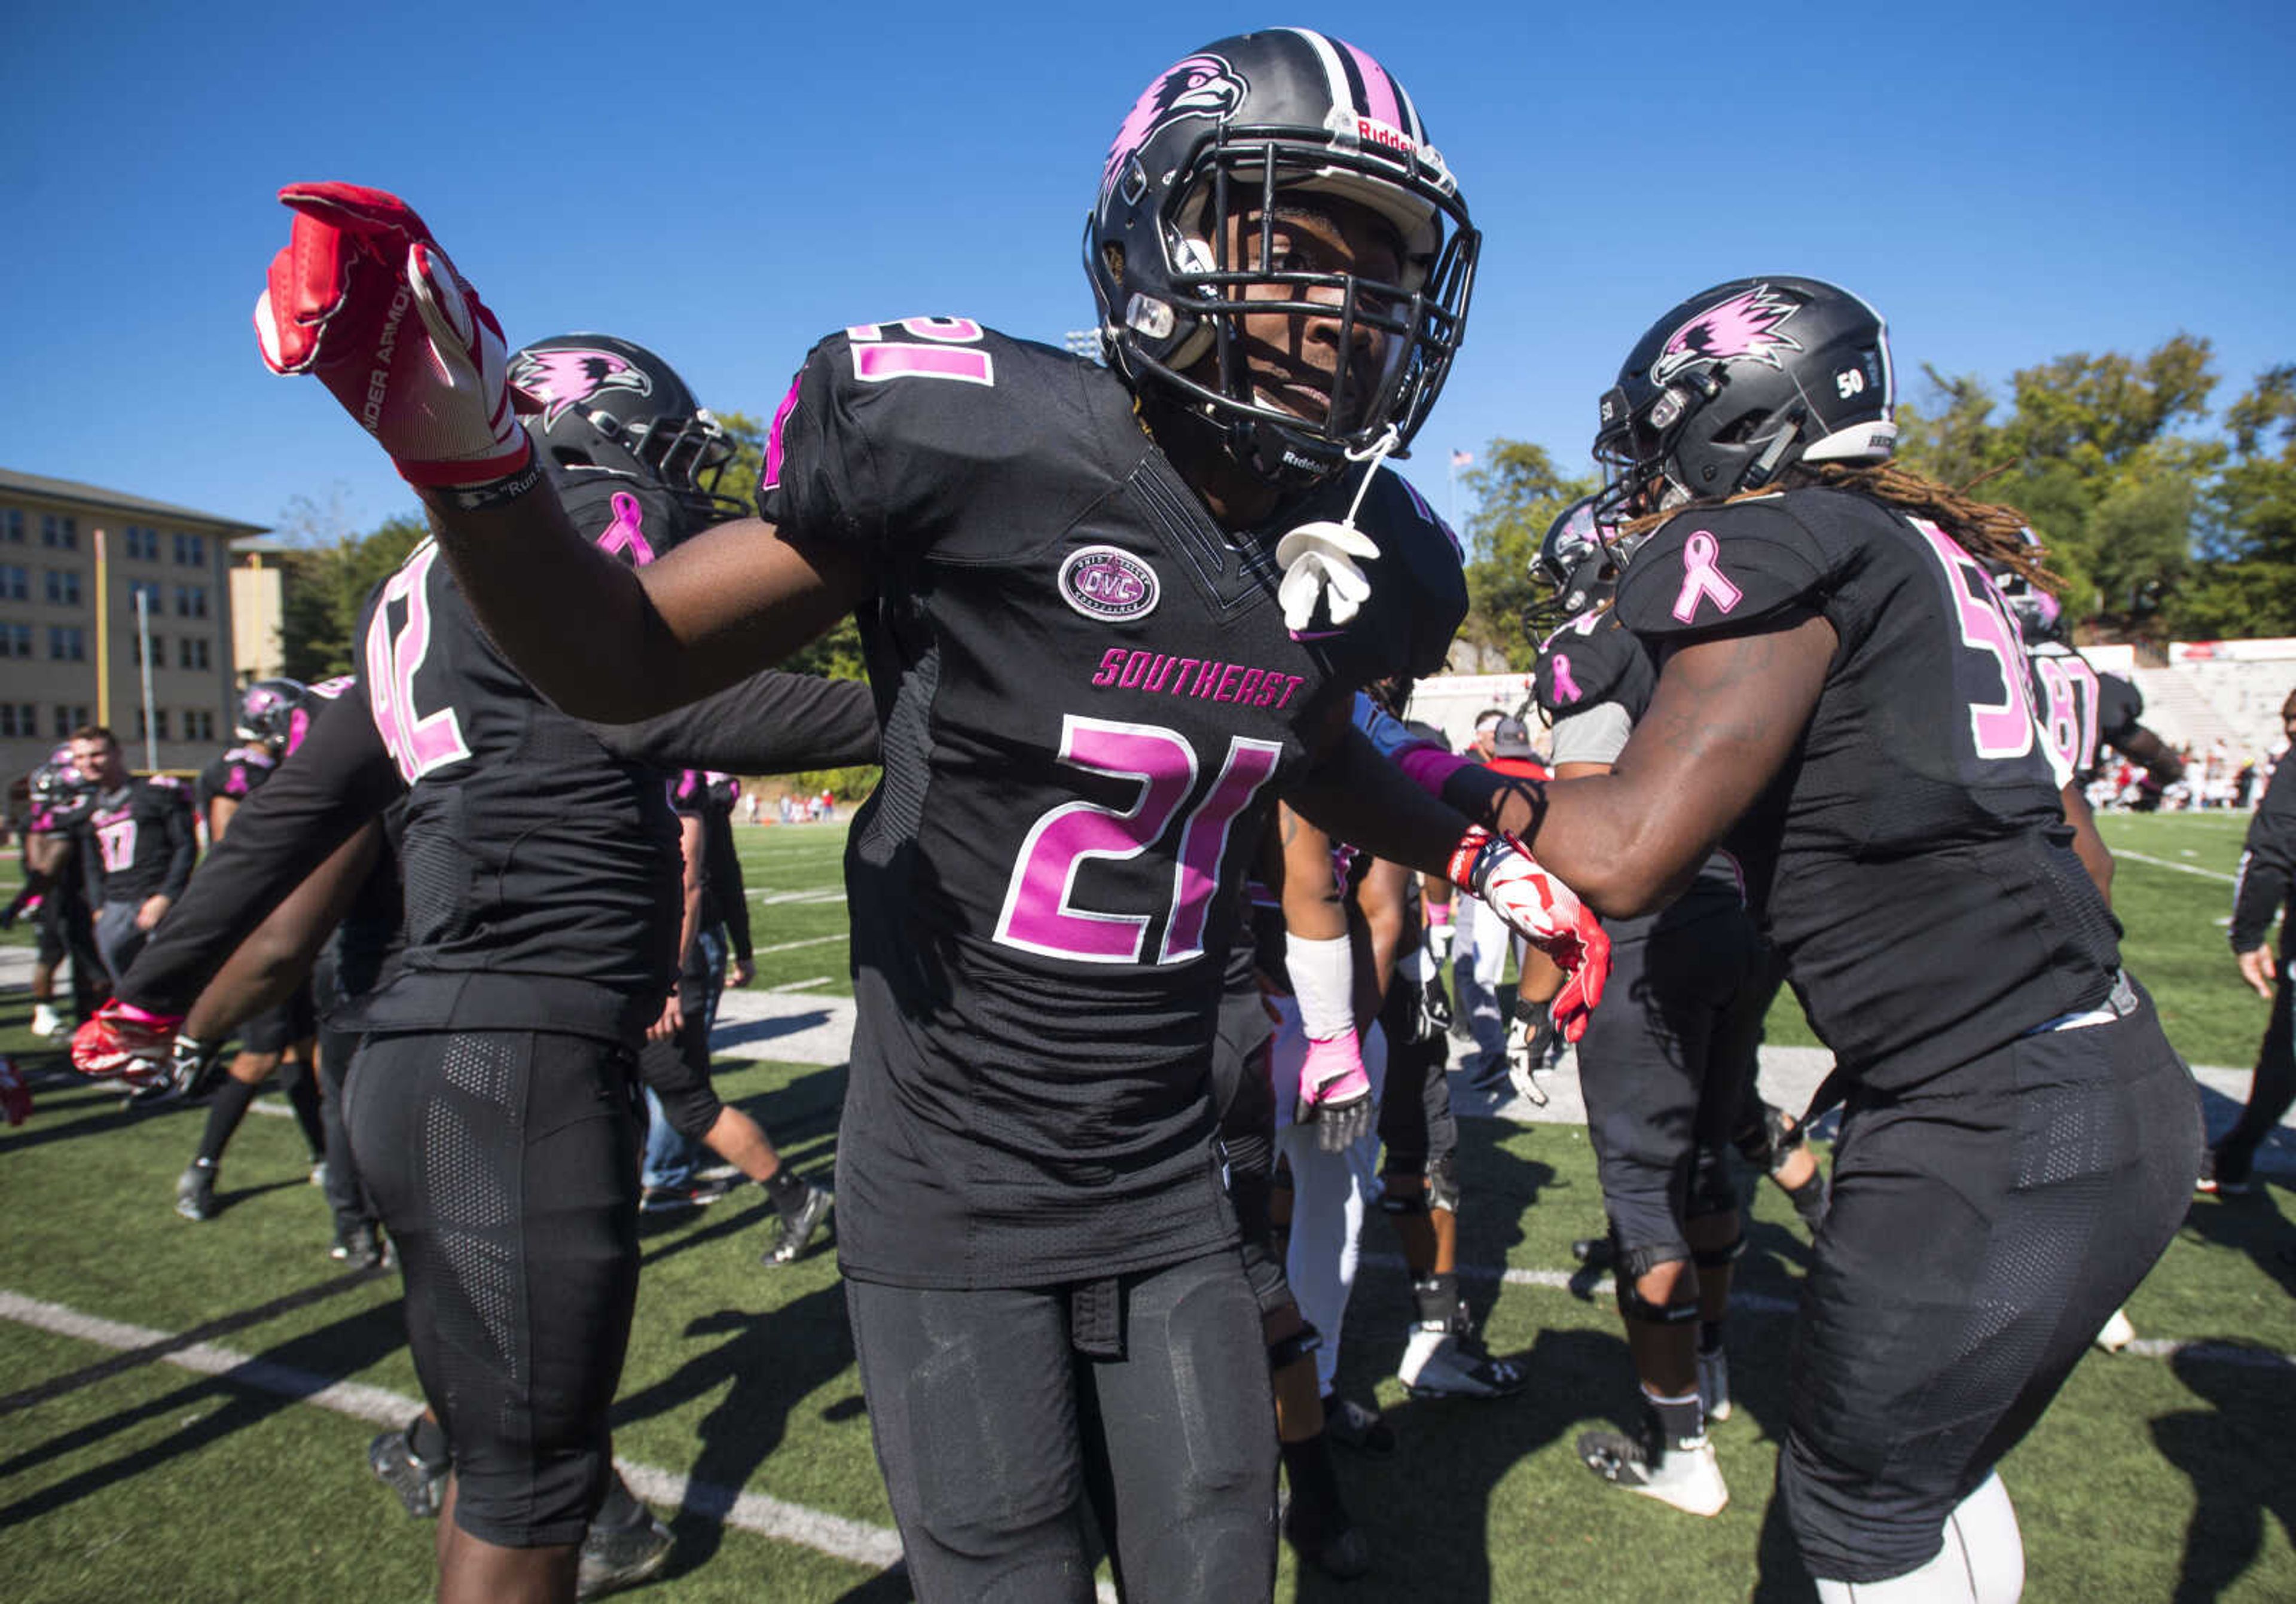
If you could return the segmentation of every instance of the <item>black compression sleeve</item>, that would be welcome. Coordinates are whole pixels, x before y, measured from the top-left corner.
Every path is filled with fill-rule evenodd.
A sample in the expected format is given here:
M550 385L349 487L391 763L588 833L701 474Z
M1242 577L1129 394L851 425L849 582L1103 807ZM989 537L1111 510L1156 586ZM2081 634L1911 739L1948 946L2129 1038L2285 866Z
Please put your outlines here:
M158 893L174 901L181 896L191 875L197 855L197 838L188 806L177 803L169 806L164 815L170 850L169 861Z
M729 810L712 806L704 819L706 878L718 914L726 928L733 955L745 964L754 957L743 876L734 840Z
M666 768L693 767L752 775L873 764L880 760L874 704L866 683L768 670L677 709L634 724L587 726L616 755Z
M122 999L159 1012L185 1013L207 983L276 905L362 824L380 813L403 790L396 766L378 737L363 684L345 694L315 724L300 748L235 812L229 830L135 961L118 989Z

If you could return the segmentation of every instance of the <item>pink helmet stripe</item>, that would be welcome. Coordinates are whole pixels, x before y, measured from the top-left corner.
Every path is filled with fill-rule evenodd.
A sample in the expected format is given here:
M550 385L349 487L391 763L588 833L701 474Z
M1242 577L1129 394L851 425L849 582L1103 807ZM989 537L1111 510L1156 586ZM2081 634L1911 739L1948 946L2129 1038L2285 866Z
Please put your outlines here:
M1358 47L1342 40L1334 42L1354 61L1365 84L1365 102L1363 111L1373 119L1393 127L1408 131L1398 102L1396 86L1382 66L1367 53Z

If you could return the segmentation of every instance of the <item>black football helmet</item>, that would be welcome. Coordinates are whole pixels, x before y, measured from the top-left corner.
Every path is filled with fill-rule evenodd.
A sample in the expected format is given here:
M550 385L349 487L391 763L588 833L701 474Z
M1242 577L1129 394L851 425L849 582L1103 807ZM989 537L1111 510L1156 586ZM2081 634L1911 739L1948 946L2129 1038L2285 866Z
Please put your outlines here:
M2043 641L2062 641L2066 634L2060 600L2005 564L1986 564L1996 589L2017 622L2021 637L2029 643ZM2043 544L2030 526L2019 531L2025 544L2038 556Z
M73 761L70 745L62 745L53 749L49 758L33 770L28 780L29 798L36 807L58 810L74 806L94 789Z
M1734 280L1693 296L1660 319L1639 340L1603 401L1595 454L1606 473L1603 515L1616 519L1763 488L1797 462L1872 464L1888 459L1895 444L1893 373L1883 319L1857 295L1815 279L1780 276Z
M1113 369L1134 389L1161 384L1218 430L1228 454L1264 481L1299 490L1327 478L1395 430L1397 446L1406 446L1435 401L1462 340L1480 241L1456 183L1403 87L1366 52L1308 29L1277 29L1218 40L1165 70L1141 94L1112 142L1085 236L1085 260ZM1347 363L1331 379L1321 419L1308 419L1259 398L1246 361L1240 318L1245 314L1340 323L1339 348L1353 349L1362 330L1385 336L1381 369L1368 380ZM1272 270L1273 209L1283 192L1335 195L1372 209L1398 230L1403 263L1400 282L1381 282L1350 274ZM1224 220L1246 209L1259 213L1259 238L1234 262ZM1245 300L1245 288L1272 286L1281 298Z
M1623 536L1596 519L1599 496L1587 496L1571 503L1552 522L1529 566L1532 581L1547 588L1548 594L1524 608L1523 623L1527 635L1537 641L1611 595L1627 560L1647 536Z
M240 740L262 743L276 754L288 748L293 717L309 692L301 682L280 676L255 681L242 690L236 734Z
M668 364L650 350L627 340L603 334L574 333L533 342L512 355L508 366L509 381L543 404L528 428L545 466L561 479L569 470L603 470L631 476L665 488L691 527L690 533L744 514L739 501L716 494L718 481L734 454L734 442Z

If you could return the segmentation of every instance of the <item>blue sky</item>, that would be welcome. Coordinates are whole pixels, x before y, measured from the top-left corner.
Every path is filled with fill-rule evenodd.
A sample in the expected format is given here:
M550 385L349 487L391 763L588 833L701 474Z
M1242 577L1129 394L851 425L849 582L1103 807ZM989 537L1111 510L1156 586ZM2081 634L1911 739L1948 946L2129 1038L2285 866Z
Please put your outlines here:
M1444 505L1447 457L1499 434L1536 440L1582 465L1597 395L1637 334L1677 299L1712 282L1758 271L1809 273L1857 289L1890 317L1901 373L1977 372L1994 380L2068 350L2142 350L2182 328L2216 340L2223 404L2265 365L2296 359L2287 293L2296 254L2296 10L2270 4L2000 4L1844 7L1465 3L1415 13L1350 4L1301 8L857 5L159 5L17 7L0 67L12 135L0 148L0 466L92 481L267 525L299 495L364 528L414 503L379 454L313 382L270 377L258 361L248 313L289 221L271 196L282 182L337 176L397 189L417 205L518 341L586 327L656 348L718 409L769 413L808 344L833 327L909 315L961 315L1049 340L1092 318L1077 245L1108 140L1141 87L1173 59L1250 25L1305 22L1366 47L1409 86L1488 238L1464 355L1406 470Z

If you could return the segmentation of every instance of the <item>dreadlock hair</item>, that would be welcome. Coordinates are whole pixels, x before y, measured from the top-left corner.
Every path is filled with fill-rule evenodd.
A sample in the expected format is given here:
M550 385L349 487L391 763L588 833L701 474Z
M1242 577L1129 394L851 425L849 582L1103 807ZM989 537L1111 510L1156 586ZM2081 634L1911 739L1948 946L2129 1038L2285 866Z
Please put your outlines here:
M1983 565L2011 572L2053 595L2061 594L2065 582L2045 565L2044 549L2028 542L2026 516L2013 507L1975 500L1966 487L1956 490L1890 463L1858 466L1831 462L1799 462L1787 469L1772 485L1740 493L1705 505L1729 504L1806 486L1820 486L1856 494L1939 525ZM1631 520L1618 526L1617 535L1629 536L1652 530L1691 507L1677 507Z

